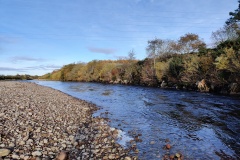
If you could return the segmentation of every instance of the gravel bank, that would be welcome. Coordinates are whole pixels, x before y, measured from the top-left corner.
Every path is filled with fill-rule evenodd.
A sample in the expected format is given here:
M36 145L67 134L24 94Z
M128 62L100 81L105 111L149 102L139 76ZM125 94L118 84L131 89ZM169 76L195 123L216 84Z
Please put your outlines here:
M130 150L122 148L116 141L118 131L110 128L107 124L107 120L100 118L93 118L92 113L97 109L94 105L78 99L74 98L59 91L32 83L28 83L12 81L10 82L0 81L0 159L34 159L38 160L45 159L56 159L60 160L69 159L125 159L125 160L137 158L128 156Z

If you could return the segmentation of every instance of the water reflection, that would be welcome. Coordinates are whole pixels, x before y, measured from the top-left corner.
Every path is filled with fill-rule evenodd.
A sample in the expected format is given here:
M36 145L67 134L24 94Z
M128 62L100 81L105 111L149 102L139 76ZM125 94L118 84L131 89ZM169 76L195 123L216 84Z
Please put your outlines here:
M166 90L155 88L148 88L132 86L110 85L91 83L63 82L37 81L36 83L54 88L62 91L73 96L96 104L103 108L94 115L110 118L110 125L123 131L133 137L141 133L141 142L137 143L140 153L139 152L140 159L158 159L164 155L179 152L184 154L185 158L190 159L238 159L240 155L240 99L231 97L219 96L208 94L189 92ZM172 147L170 151L164 150L165 143L168 138ZM107 115L102 113L108 112Z

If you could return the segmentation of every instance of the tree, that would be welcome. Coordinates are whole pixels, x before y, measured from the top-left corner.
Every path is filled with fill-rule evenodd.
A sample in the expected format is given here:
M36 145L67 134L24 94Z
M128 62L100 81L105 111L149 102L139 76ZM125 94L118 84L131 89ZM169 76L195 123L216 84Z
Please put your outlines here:
M238 36L236 29L231 26L226 25L222 28L221 28L218 30L212 33L211 39L212 38L214 42L215 47L216 46L228 40L235 40L239 37Z
M177 47L176 48L176 43L174 41L170 40L155 39L155 40L148 41L148 45L147 49L148 57L151 58L155 58L167 55L172 54L174 53Z
M168 59L168 61L161 61L156 63L156 76L158 80L158 81L162 81L165 76L167 76L167 74L169 67L169 63L171 60L172 59Z
M182 73L181 76L181 80L184 82L192 82L192 81L196 82L199 78L200 75L199 72L200 63L199 65L200 59L200 57L196 54L186 54L185 56L184 54L183 63L183 68L184 68Z
M168 70L169 75L173 77L174 79L178 80L180 76L180 74L184 69L183 64L183 60L182 56L178 56L180 55L173 57L169 63L169 72Z
M198 35L196 34L190 33L188 33L183 36L182 35L178 41L178 43L180 50L180 51L182 54L185 53L189 53L198 51L199 48L204 47L207 45L201 40L200 40Z
M148 41L147 51L148 55L148 57L153 59L153 63L152 72L154 75L155 77L156 73L156 59L160 57L163 58L168 56L174 53L174 51L176 51L178 47L177 48L176 42L175 42L171 40L153 39L155 40Z
M132 48L131 52L130 50L128 54L128 59L131 60L135 60L136 59L135 56L135 52Z
M148 45L146 51L147 49L147 54L149 58L152 58L154 62L153 63L154 69L155 67L157 55L158 46L160 46L163 42L163 40L155 38L157 39L148 41Z
M77 81L78 79L78 73L80 69L81 71L81 67L82 69L85 65L85 63L80 62L76 64L75 64L71 71L68 73L68 76L69 80L73 81Z
M181 53L180 50L181 52L181 48L179 44L178 43L178 42L172 40L169 42L169 46L171 50L172 55L173 54L177 53Z
M127 83L135 84L139 84L141 75L140 74L140 67L136 61L131 62L133 63L126 64L126 66L124 68L125 71L124 74L123 78L124 82L126 79Z
M68 81L69 79L69 74L67 73L70 73L73 68L75 64L73 63L71 64L70 64L63 66L62 70L61 68L61 73L60 80L63 81Z
M159 57L164 57L168 56L177 52L176 43L175 41L171 40L163 40L161 44L158 49L157 54Z
M154 85L157 83L157 79L155 70L152 66L151 61L150 59L146 59L143 61L143 65L141 67L141 84L153 86Z
M240 35L240 28L239 30L240 26L240 0L237 2L239 2L238 9L237 9L233 12L231 12L229 13L230 17L226 22L227 25L233 27L231 28L235 28L237 33L238 33L239 37Z
M56 70L52 72L51 75L51 80L61 80L61 74L62 76L61 71L62 70Z
M116 74L118 73L114 73L113 70L116 66L116 64L109 62L110 63L106 62L105 61L104 65L99 74L100 76L100 81L105 82L109 82L116 79Z
M237 8L234 12L230 12L229 15L231 16L226 22L227 25L234 23L236 23L240 21L240 0L238 1L239 3L238 10Z
M225 48L224 51L226 53L221 54L220 56L216 58L216 62L215 64L217 68L217 69L222 70L227 70L233 73L234 72L238 72L239 74L240 66L240 56L232 49L234 48Z

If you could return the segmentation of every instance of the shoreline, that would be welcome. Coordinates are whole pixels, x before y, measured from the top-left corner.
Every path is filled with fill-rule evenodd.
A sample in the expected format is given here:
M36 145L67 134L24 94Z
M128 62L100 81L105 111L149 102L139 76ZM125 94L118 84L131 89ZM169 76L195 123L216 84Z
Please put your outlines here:
M170 84L172 85L162 87L161 85L156 86L152 86L136 84L132 84L116 83L103 82L91 81L88 82L84 81L62 81L58 80L42 79L35 79L33 80L40 81L48 81L65 82L72 82L89 83L105 84L108 85L115 85L132 86L144 87L151 88L162 89L166 90L175 91L182 91L191 92L202 93L206 93L214 95L222 96L235 97L239 98L240 96L240 92L233 93L225 92L215 92L211 90L209 91L201 91L196 87L198 86L190 87L186 87L183 85L180 87L175 87L177 86L176 84L174 85Z
M7 159L46 159L44 160L53 159L63 160L66 159L110 159L137 159L137 156L132 156L130 153L130 149L125 149L116 142L118 133L118 129L112 129L108 124L107 119L92 116L93 112L98 109L95 105L68 95L60 91L33 83L26 82L6 81L0 81L0 90L1 94L0 101L0 122L1 120L0 129L1 134L0 141L0 158Z

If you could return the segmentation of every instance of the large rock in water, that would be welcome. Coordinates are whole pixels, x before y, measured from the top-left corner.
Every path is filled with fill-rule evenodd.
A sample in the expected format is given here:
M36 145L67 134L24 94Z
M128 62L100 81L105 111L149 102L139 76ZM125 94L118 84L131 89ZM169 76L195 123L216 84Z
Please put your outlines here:
M161 88L166 88L167 86L167 82L166 82L163 80L161 84Z
M205 79L202 79L201 81L197 83L197 86L200 92L209 92L209 87L208 87Z
M240 92L240 85L236 83L231 83L229 86L230 95L231 94L239 94Z

